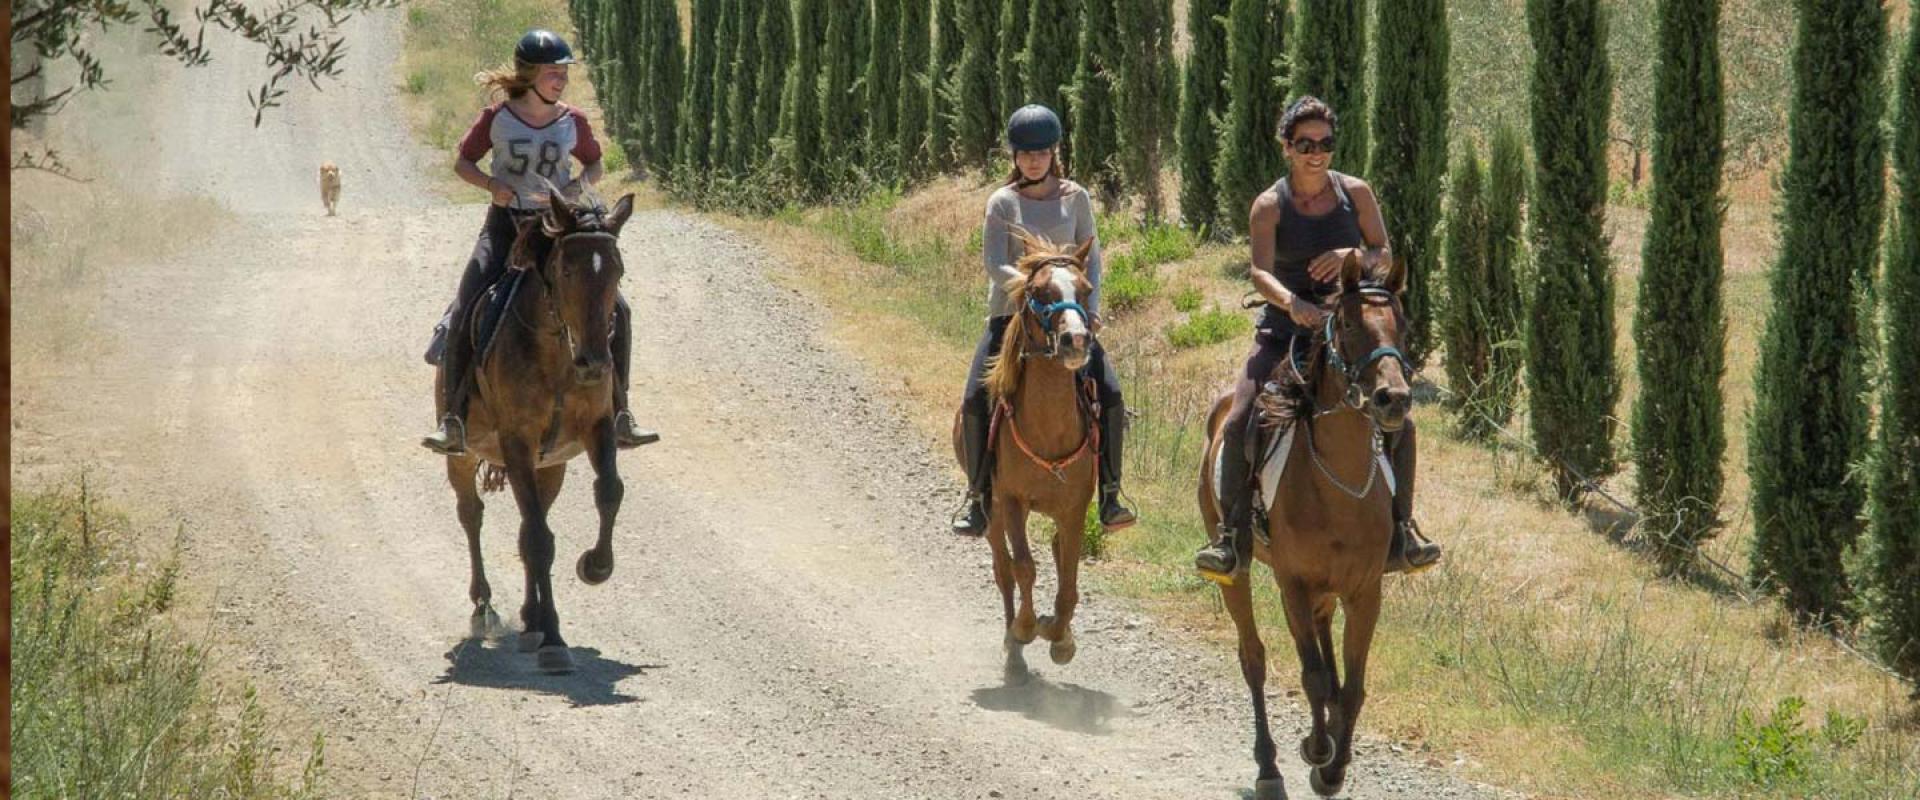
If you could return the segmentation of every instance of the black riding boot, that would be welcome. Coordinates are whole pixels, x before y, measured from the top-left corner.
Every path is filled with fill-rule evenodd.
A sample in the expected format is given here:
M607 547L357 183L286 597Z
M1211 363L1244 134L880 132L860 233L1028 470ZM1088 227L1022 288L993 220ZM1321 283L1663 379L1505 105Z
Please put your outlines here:
M1223 456L1216 482L1220 489L1223 517L1218 530L1219 537L1196 554L1195 565L1205 578L1230 586L1238 573L1246 569L1251 558L1252 538L1252 465L1248 447L1253 438L1248 429L1257 422L1258 415L1250 410L1247 425L1239 426L1228 424L1223 432Z
M1117 402L1103 408L1101 415L1099 517L1102 527L1107 531L1115 531L1129 527L1138 522L1135 513L1123 505L1120 499L1123 445L1123 440L1127 422L1124 406Z
M471 363L472 348L466 331L455 325L447 331L444 349L441 359L443 402L446 411L441 417L438 430L420 440L423 446L443 455L457 456L466 454L466 435L465 422L467 414L468 384L471 379Z
M988 511L990 499L990 481L992 468L988 441L990 421L986 416L963 412L961 426L962 453L969 486L965 507L952 520L952 529L957 534L975 536L984 535L988 526Z
M1393 531L1385 570L1386 574L1421 571L1438 562L1441 556L1440 546L1426 539L1412 519L1411 509L1413 500L1416 459L1416 436L1410 420L1402 430L1385 435L1383 445L1391 466L1396 490L1392 505Z
M631 314L630 309L623 299L616 303L615 323L611 345L618 380L614 388L615 428L616 446L622 449L634 448L659 441L658 432L637 427L628 405L628 388L630 384L631 350Z

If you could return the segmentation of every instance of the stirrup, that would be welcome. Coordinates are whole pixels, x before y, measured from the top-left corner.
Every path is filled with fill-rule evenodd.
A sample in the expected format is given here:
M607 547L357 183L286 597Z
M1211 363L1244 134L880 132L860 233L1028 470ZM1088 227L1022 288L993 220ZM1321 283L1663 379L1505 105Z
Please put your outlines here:
M614 427L617 447L623 449L635 448L660 441L659 433L653 431L640 429L630 410L623 409L615 414Z
M1137 514L1132 510L1121 503L1121 492L1116 488L1110 493L1102 490L1098 505L1100 522L1105 532L1112 532L1129 528L1138 522ZM1107 513L1110 509L1116 512L1110 521Z
M1250 547L1243 548L1239 542L1240 534L1222 528L1219 540L1211 541L1196 554L1195 567L1201 577L1223 587L1233 586L1238 577L1248 572L1251 556ZM1233 569L1229 572L1222 572L1200 564L1200 555L1223 546L1233 555ZM1249 530L1245 535L1250 537L1253 533ZM1242 549L1249 551L1243 555Z
M969 493L963 500L963 504L950 518L950 528L957 535L976 537L984 535L990 522L985 497ZM978 526L973 525L973 511L977 508L981 514Z
M1442 549L1426 537L1413 520L1409 519L1396 524L1394 534L1399 546L1396 550L1391 543L1387 562L1382 574L1416 574L1432 567L1441 561ZM1416 550L1431 554L1416 562L1411 556Z
M461 456L467 453L466 443L467 433L464 420L450 412L441 418L439 430L421 439L421 445L441 455L452 456ZM457 440L454 432L457 427Z

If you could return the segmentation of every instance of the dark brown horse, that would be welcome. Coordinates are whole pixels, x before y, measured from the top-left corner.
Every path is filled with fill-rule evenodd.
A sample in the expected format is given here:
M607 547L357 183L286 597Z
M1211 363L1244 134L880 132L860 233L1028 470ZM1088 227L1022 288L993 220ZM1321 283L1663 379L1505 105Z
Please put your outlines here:
M614 371L610 341L617 290L624 268L617 245L619 230L632 212L632 195L622 197L609 212L595 201L576 207L555 191L549 212L521 230L509 263L523 272L487 352L475 360L474 397L467 423L467 455L447 458L447 476L458 498L458 516L468 538L471 568L470 592L476 629L496 622L479 546L483 507L476 478L483 463L505 474L522 516L518 547L527 579L519 649L538 652L537 666L547 672L571 672L575 663L561 634L550 575L557 544L546 517L563 483L567 461L586 453L596 474L594 493L600 523L597 544L582 554L576 566L579 579L594 586L607 580L613 571L612 528L625 490L617 472L613 414Z
M1380 457L1378 435L1404 427L1412 400L1401 350L1404 315L1399 298L1405 269L1397 263L1383 280L1366 274L1357 258L1349 258L1343 269L1341 292L1305 371L1307 392L1292 413L1290 448L1271 460L1285 464L1273 496L1265 499L1265 540L1257 536L1252 553L1273 570L1302 671L1303 689L1312 710L1312 731L1301 743L1301 757L1311 766L1310 783L1316 793L1329 796L1340 791L1351 756L1352 736L1364 701L1368 654L1381 606L1381 579L1390 537L1392 492L1390 471ZM1220 587L1238 633L1238 653L1255 714L1256 798L1283 798L1287 795L1277 766L1265 708L1266 651L1257 631L1249 580ZM1214 530L1222 517L1213 483L1229 396L1215 402L1209 421L1209 438L1201 474L1199 499L1206 530ZM1336 603L1344 610L1343 646L1344 680L1335 668L1332 618Z
M1077 649L1070 625L1078 601L1077 574L1083 547L1086 514L1096 486L1097 442L1096 408L1076 372L1087 363L1093 341L1087 312L1079 303L1092 292L1084 267L1093 239L1071 251L1018 231L1026 253L1017 266L1024 274L1005 289L1018 310L985 379L994 408L991 446L995 452L987 539L992 549L994 578L1002 597L1006 628L1004 643L1011 663L1020 659L1021 648L1038 636L1051 642L1050 657L1057 665L1071 662ZM1026 529L1027 516L1035 511L1053 519L1057 528L1052 548L1058 581L1053 614L1036 618L1033 606L1035 566ZM954 435L955 455L963 461L958 417L956 413Z

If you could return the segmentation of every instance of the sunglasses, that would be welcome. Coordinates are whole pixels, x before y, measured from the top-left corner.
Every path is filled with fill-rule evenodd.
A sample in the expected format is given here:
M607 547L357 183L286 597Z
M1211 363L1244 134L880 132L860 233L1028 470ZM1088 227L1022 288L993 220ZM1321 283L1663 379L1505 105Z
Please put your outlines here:
M1333 153L1335 148L1335 138L1331 135L1317 140L1305 137L1296 138L1291 144L1295 152L1302 155L1312 155L1320 153Z

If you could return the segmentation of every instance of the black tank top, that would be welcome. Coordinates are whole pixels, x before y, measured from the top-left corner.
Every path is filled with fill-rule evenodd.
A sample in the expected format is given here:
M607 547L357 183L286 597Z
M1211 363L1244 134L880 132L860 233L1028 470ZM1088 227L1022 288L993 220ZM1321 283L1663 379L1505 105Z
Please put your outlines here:
M1294 205L1289 178L1283 177L1272 187L1280 201L1281 216L1276 228L1275 251L1273 271L1281 284L1294 294L1320 303L1333 293L1334 283L1317 283L1309 274L1308 265L1315 257L1335 249L1363 246L1364 240L1353 203L1345 188L1345 175L1330 170L1329 175L1339 205L1327 213L1315 216L1301 213ZM1299 328L1284 310L1269 304L1259 325L1284 336L1299 332Z

